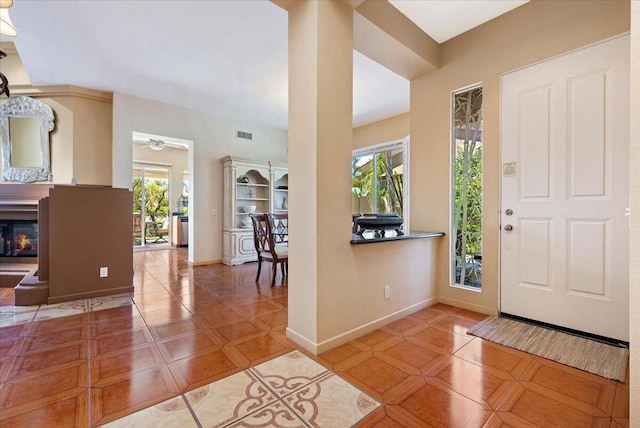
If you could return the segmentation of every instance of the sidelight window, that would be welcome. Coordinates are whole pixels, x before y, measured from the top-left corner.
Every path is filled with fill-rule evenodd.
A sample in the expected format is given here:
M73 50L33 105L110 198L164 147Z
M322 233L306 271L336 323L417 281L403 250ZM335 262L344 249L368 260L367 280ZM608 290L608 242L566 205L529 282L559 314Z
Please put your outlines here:
M482 87L480 86L454 93L452 100L452 234L452 284L481 291L482 283L482 214L483 174Z

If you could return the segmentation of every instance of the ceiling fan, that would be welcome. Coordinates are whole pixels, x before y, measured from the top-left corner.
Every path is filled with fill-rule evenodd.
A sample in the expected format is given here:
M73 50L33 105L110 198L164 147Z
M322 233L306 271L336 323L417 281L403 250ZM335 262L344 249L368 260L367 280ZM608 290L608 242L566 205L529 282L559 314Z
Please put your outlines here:
M165 142L161 140L149 139L149 140L146 146L142 147L143 149L145 148L149 148L153 150L159 151L164 149L166 144Z
M154 139L149 138L144 140L134 140L134 142L140 144L145 144L141 149L149 148L156 151L160 151L166 148L187 149L186 145L180 144L181 143L166 142L162 140Z

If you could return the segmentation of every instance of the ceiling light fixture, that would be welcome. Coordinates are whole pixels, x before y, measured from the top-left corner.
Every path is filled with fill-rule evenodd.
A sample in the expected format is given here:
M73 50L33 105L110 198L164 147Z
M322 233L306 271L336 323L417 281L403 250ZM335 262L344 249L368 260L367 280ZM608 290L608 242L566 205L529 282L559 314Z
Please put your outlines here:
M17 36L18 32L11 21L9 15L8 10L13 4L13 0L0 0L0 35L3 35L13 37ZM8 78L0 71L0 95L5 94L8 98L10 95ZM6 57L6 53L0 50L0 59Z
M160 140L149 139L149 142L148 147L154 150L158 151L163 150L164 146L164 142Z

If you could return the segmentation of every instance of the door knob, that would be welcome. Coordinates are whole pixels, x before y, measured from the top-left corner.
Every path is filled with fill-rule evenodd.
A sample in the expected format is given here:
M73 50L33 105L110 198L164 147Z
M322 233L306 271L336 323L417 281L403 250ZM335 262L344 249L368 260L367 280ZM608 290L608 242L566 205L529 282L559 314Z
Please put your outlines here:
M504 230L509 231L511 231L513 228L513 226L509 224L508 224L504 226Z

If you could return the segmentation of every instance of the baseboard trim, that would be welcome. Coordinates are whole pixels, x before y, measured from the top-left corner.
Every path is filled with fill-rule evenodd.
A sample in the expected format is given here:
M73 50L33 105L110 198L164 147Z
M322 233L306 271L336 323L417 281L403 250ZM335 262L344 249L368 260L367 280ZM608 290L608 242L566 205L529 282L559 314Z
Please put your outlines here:
M287 327L286 332L286 337L288 338L306 350L310 352L314 355L318 355L318 348L316 343L308 339L304 336L293 330L289 327Z
M437 297L432 297L372 321L326 340L319 343L313 341L287 327L287 337L302 347L315 355L318 355L366 334L392 322L405 317L413 313L439 302Z
M452 306L477 312L484 314L491 315L498 315L498 309L470 303L460 300L441 296L438 299L440 303L446 304Z

